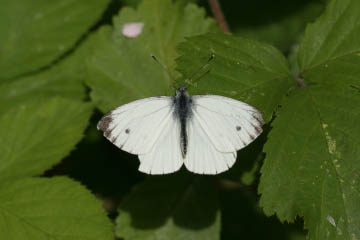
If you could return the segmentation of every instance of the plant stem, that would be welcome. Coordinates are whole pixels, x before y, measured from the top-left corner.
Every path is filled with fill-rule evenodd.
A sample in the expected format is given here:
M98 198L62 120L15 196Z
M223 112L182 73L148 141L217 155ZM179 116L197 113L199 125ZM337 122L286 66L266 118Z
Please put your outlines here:
M300 73L296 78L296 80L298 84L299 87L302 88L306 88L307 87Z
M220 27L221 31L225 33L231 33L230 29L222 11L219 3L218 0L209 0L209 4L211 8L215 18Z

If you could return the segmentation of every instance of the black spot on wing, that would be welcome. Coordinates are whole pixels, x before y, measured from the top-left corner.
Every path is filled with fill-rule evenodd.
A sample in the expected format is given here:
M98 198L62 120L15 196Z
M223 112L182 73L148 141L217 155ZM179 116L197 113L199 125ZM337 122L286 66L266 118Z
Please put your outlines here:
M129 134L130 133L130 129L127 128L125 131L126 134Z
M241 130L241 126L236 126L236 130L239 131Z

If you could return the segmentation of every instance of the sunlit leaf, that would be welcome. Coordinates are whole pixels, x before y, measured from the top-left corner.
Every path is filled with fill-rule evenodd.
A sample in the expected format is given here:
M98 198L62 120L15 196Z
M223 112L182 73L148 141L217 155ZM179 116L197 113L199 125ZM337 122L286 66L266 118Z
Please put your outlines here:
M64 177L57 177L52 179L38 178L27 178L20 180L7 182L0 185L0 230L2 239L21 240L25 239L32 240L59 239L64 240L113 240L112 225L101 206L100 202L95 199L83 186Z
M58 96L70 99L78 100L82 100L86 97L85 90L86 90L83 81L86 76L85 67L85 57L87 53L86 47L89 41L85 41L74 53L68 56L52 67L38 73L22 77L12 81L7 81L1 84L0 85L0 113L4 112L15 107L16 105L24 103L30 100L41 99Z
M0 80L4 80L35 71L49 64L70 49L86 32L95 22L100 16L107 5L108 0L66 0L58 1L36 0L29 1L25 0L11 1L13 0L4 0L1 2L0 15Z
M59 161L71 151L76 143L81 139L84 130L87 124L93 108L90 104L72 100L67 100L59 98L49 98L41 101L31 101L18 105L0 116L0 129L2 130L0 136L0 180L11 179L39 174Z

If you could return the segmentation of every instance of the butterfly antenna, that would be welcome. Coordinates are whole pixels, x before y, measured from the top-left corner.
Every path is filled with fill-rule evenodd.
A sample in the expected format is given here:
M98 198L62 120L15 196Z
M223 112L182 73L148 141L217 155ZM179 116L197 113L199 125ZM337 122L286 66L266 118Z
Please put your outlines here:
M204 64L189 77L188 80L190 80L197 74L201 71L214 59L215 55L216 54L212 54L209 58L205 64Z
M176 82L175 78L171 75L171 74L166 66L159 62L157 58L153 55L151 55L151 56L155 62L159 64L162 68L168 75L173 81L175 84ZM175 88L176 90L176 87Z

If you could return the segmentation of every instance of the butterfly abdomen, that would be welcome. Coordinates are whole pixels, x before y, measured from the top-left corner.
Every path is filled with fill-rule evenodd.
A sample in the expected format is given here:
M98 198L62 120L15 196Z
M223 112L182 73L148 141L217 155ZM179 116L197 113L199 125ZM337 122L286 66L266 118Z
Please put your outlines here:
M185 158L187 151L187 147L188 141L186 129L186 120L182 120L182 118L180 122L181 126L181 147L180 145L182 152L182 157Z
M175 108L175 115L176 119L180 122L180 146L182 154L182 157L185 158L187 152L188 142L188 137L186 129L187 129L187 124L188 120L191 116L191 104L192 100L188 93L187 93L185 88L180 88L177 92L177 93L174 100Z

